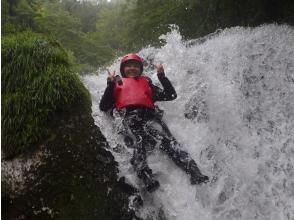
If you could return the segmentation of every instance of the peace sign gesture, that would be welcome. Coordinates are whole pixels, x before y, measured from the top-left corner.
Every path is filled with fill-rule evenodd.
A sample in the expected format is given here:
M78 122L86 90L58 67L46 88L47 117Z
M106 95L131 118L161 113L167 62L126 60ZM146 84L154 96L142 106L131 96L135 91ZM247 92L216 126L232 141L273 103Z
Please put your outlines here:
M109 81L114 82L115 80L115 72L114 70L112 74L109 70L108 68L107 70L108 74L107 81Z
M157 75L160 76L165 76L165 74L164 69L162 64L161 63L157 65L155 65L155 66L157 70Z

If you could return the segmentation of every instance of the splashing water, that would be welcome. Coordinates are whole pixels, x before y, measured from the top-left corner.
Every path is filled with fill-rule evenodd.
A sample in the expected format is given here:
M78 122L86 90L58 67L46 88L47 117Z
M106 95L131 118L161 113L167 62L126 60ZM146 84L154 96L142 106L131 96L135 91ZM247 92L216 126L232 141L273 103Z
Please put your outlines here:
M159 84L152 64L162 63L169 78L175 87L179 97L174 101L157 103L165 112L164 119L175 137L197 162L203 173L209 175L211 180L208 184L200 186L190 186L189 177L174 164L167 156L156 150L148 157L148 162L161 184L160 190L144 196L144 205L139 211L138 215L145 219L194 220L216 219L220 220L239 219L246 220L251 219L294 220L294 214L294 58L294 28L289 26L268 25L255 28L245 28L239 27L226 29L200 39L189 41L183 41L180 34L176 28L160 38L166 42L162 48L144 48L139 53L148 63L144 72L155 84ZM98 104L106 86L106 72L100 70L98 75L89 75L82 78L92 94L93 104L93 117L110 144L111 151L118 162L121 176L125 176L129 183L137 187L141 186L130 163L132 150L125 147L121 137L117 132L116 122L109 116L99 111ZM119 71L118 59L109 69Z

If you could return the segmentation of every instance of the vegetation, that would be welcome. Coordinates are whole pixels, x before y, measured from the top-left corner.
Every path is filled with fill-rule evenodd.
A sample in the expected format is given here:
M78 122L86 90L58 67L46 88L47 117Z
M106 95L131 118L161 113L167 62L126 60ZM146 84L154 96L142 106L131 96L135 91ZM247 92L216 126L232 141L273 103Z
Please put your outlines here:
M61 46L58 42L30 32L24 32L10 36L10 35L4 37L1 44L2 50L2 61L1 65L2 71L2 79L1 83L2 93L2 116L1 120L2 124L2 147L6 155L12 155L24 150L28 146L41 140L48 136L58 119L62 114L70 112L78 106L89 110L91 102L88 92L72 69L72 63L70 55Z
M294 24L294 1L290 0L196 0L166 0L162 1L154 0L113 0L109 2L105 0L86 1L70 0L49 0L45 1L39 0L2 0L2 30L4 34L30 29L36 32L54 36L63 46L72 51L77 63L85 70L90 71L127 52L136 51L149 44L159 45L158 37L167 32L170 24L176 24L185 38L194 38L202 36L221 28L229 27L238 25L243 26L256 26L264 23L275 22Z

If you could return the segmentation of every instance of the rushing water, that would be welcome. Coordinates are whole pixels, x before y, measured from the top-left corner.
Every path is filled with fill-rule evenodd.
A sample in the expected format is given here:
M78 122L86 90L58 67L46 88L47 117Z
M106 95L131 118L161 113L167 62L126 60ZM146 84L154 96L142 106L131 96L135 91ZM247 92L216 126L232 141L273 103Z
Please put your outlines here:
M171 131L184 148L196 161L203 172L210 176L211 182L202 186L194 186L190 185L188 176L182 171L165 155L156 149L148 156L148 161L161 185L160 189L152 194L144 194L144 205L139 211L138 215L145 219L194 220L218 219L228 220L233 219L294 220L294 28L288 26L268 25L255 28L245 28L239 27L223 30L203 38L185 42L176 28L160 38L166 42L161 48L146 47L138 53L146 60L145 74L149 76L155 84L159 84L152 64L162 63L169 78L175 87L179 97L174 101L157 103L165 112L164 118ZM99 111L98 105L105 88L107 73L101 69L98 75L89 75L83 79L92 94L94 119L109 142L113 154L119 163L120 175L125 176L128 182L140 188L141 184L137 178L129 162L133 150L125 147L118 133L117 122L104 113ZM119 60L108 68L119 73Z

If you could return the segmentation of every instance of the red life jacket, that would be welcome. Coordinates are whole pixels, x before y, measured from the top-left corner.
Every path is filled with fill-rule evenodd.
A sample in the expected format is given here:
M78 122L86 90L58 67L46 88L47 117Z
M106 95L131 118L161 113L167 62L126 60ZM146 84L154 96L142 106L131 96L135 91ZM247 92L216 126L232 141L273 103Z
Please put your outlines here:
M132 106L145 107L149 108L154 109L154 103L152 97L152 90L147 79L145 77L139 76L141 77L131 78L133 77L126 78L122 78L122 85L117 84L116 82L114 90L115 102L115 106L117 110L119 110L123 108Z

